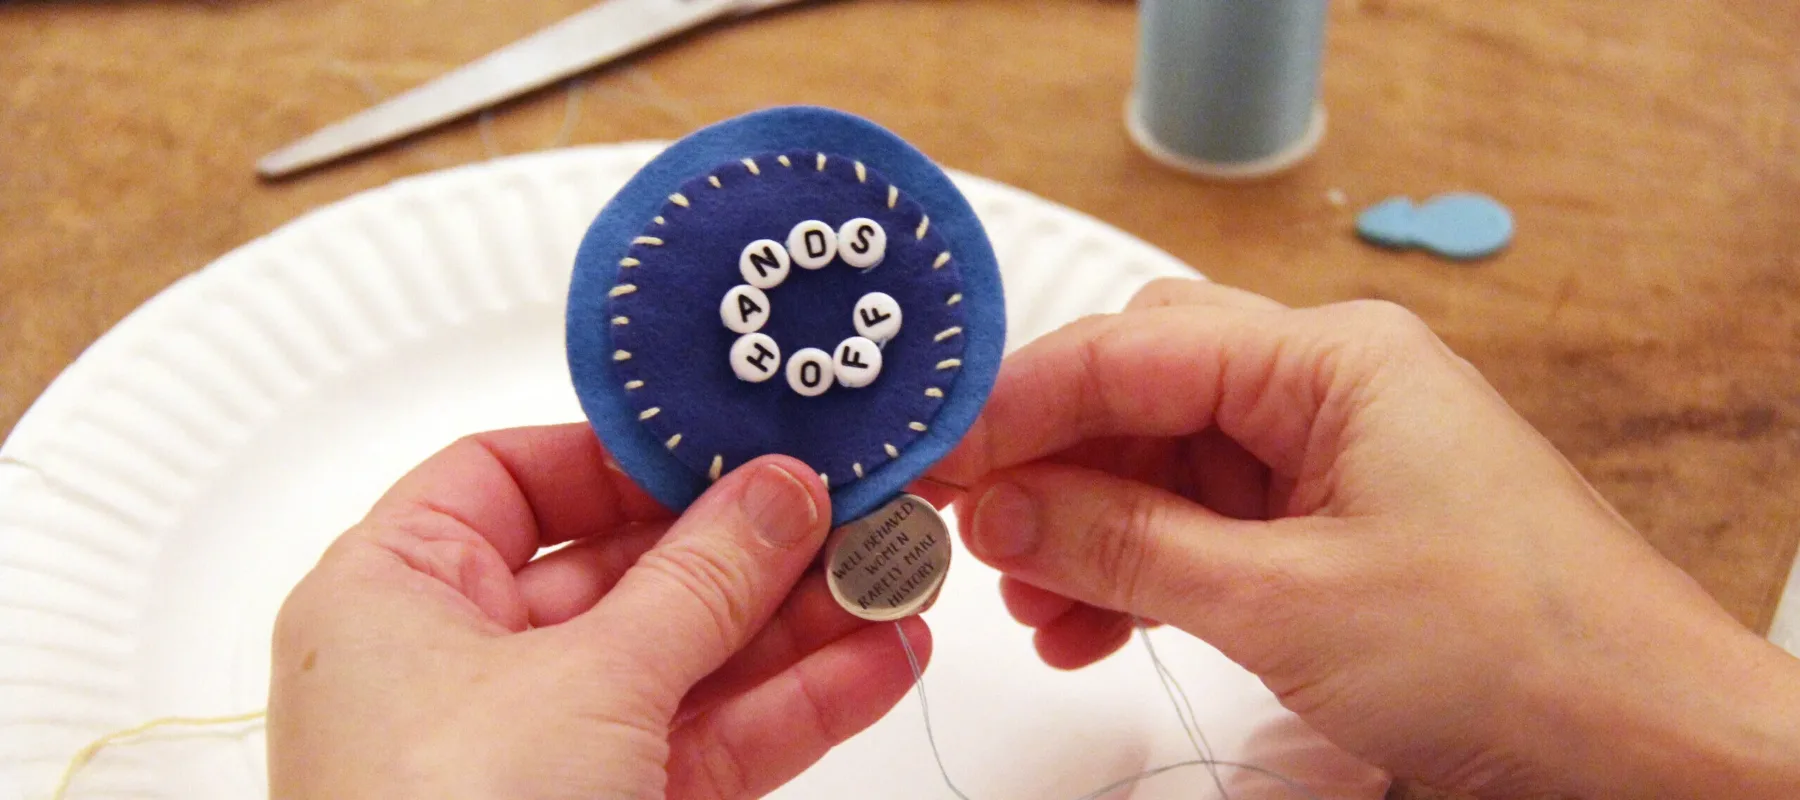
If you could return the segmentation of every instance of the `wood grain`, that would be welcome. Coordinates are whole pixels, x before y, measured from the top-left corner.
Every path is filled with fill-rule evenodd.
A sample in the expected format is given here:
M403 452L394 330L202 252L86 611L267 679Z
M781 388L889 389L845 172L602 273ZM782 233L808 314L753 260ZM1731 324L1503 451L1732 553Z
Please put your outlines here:
M948 165L996 178L1097 216L1172 252L1211 276L1298 305L1377 296L1413 307L1564 451L1643 532L1749 627L1767 626L1800 532L1800 54L1800 8L1785 0L1475 3L1446 0L1359 0L1334 3L1324 92L1332 123L1323 150L1301 169L1264 184L1217 186L1163 171L1132 148L1119 122L1134 55L1134 5L1108 0L859 0L811 6L690 36L584 80L572 142L674 138L702 124L775 103L818 102L876 118ZM305 211L396 178L485 158L478 126L467 121L293 181L261 184L250 172L255 158L292 138L452 68L584 6L589 0L359 2L327 0L52 2L0 2L0 431L9 430L33 398L94 339L157 290ZM1513 207L1521 235L1508 254L1473 268L1364 248L1349 233L1354 209L1396 193L1420 197L1454 188L1486 191ZM563 123L568 95L558 87L514 103L495 113L492 136L508 152L550 146ZM1334 188L1350 198L1346 209L1326 201Z

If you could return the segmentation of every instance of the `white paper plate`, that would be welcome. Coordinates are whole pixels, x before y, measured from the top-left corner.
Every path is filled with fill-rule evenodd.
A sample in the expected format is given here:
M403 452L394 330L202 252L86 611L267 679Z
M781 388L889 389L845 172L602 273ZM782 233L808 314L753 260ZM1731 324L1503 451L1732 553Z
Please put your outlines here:
M406 180L311 213L168 288L105 335L49 388L0 449L0 781L42 798L73 751L101 733L157 716L230 714L265 705L270 629L278 604L327 544L406 469L460 435L482 429L580 419L563 356L562 302L576 245L598 207L660 147L637 144L535 154ZM928 681L937 736L952 775L975 798L1068 797L1192 752L1142 650L1134 647L1093 669L1063 675L1034 661L1027 631L1008 620L995 592L993 572L961 557L931 618L939 643ZM1015 346L1085 313L1113 310L1155 276L1193 274L1169 256L1089 218L987 180L957 176L991 234L1004 269ZM1195 640L1169 631L1158 639L1220 755L1338 781L1325 797L1380 797L1383 784L1303 730L1255 679ZM78 797L252 798L265 796L262 736L253 728L230 735L188 735L110 751L82 775ZM913 699L780 793L782 797L947 797L929 754L917 702ZM1188 769L1145 783L1137 797L1208 796L1204 773Z

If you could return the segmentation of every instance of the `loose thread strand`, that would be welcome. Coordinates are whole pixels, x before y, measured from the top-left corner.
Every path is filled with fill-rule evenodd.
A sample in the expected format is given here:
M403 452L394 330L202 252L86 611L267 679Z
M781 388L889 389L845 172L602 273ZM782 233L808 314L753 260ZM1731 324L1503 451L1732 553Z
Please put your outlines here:
M1168 698L1185 733L1199 758L1212 758L1209 745L1203 742L1204 736L1198 729L1197 716L1193 711L1184 691L1177 694L1178 684L1173 683L1173 677L1162 663L1148 635L1148 628L1139 620L1138 631L1156 671L1159 684Z
M920 701L920 705L930 748L944 782L951 792L961 800L972 800L957 787L947 771L935 735L930 719L930 710L923 681L922 668L901 622L895 622L895 628L915 680L915 685Z
M582 96L587 85L585 80L577 78L565 83L565 101L563 121L547 148L553 149L566 147L580 118ZM490 161L508 155L499 145L494 130L495 109L490 108L482 110L477 118L478 134L485 154Z
M1199 751L1206 753L1203 757L1165 765L1122 778L1081 796L1075 800L1097 800L1115 791L1164 774L1189 767L1200 766L1207 768L1224 797L1224 784L1217 771L1221 766L1245 771L1271 778L1306 800L1322 800L1319 796L1303 784L1274 770L1253 764L1217 759L1210 756L1210 750L1195 718L1189 739ZM960 800L972 800L952 780L945 766L932 726L921 666L903 627L897 622L895 627L913 674L930 748L946 787ZM1166 681L1164 687L1183 722L1184 730L1188 728L1189 716L1185 716L1182 706L1188 696L1155 652L1145 630L1144 640L1161 680ZM1186 715L1193 715L1191 703L1187 703ZM1145 627L1139 620L1139 627L1142 632Z
M108 733L87 744L71 758L52 796L52 800L64 800L76 776L92 759L109 746L167 727L214 727L252 722L264 719L267 714L265 709L236 715L216 717L167 717L154 719L132 727Z
M1184 689L1157 652L1150 634L1149 626L1140 618L1133 619L1149 657L1158 675L1159 681L1200 760L1211 762L1215 760L1215 755L1200 726L1191 701ZM1222 800L1230 800L1230 796L1215 764L1207 763L1207 770Z

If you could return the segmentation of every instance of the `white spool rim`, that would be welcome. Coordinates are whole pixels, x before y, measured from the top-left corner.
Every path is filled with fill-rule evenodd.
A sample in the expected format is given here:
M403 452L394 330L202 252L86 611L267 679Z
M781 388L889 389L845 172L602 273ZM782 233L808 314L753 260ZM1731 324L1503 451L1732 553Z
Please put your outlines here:
M1323 139L1327 125L1327 115L1323 104L1316 104L1307 130L1294 143L1271 155L1248 161L1224 162L1208 161L1179 153L1158 142L1143 123L1135 93L1126 103L1125 118L1126 127L1132 140L1144 153L1163 165L1202 178L1225 181L1251 181L1284 172L1305 160L1317 150Z

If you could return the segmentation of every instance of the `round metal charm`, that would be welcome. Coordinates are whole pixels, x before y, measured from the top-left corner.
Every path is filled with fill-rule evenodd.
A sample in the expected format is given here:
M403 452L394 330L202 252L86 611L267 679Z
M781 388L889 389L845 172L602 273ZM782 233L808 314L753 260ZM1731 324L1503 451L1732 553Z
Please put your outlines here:
M869 621L893 621L922 612L933 602L947 574L952 552L948 527L931 503L912 494L903 494L867 515L835 529L824 549L827 582L834 599L851 614Z

